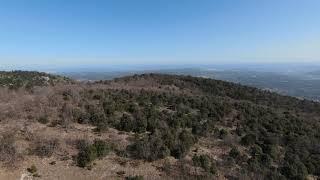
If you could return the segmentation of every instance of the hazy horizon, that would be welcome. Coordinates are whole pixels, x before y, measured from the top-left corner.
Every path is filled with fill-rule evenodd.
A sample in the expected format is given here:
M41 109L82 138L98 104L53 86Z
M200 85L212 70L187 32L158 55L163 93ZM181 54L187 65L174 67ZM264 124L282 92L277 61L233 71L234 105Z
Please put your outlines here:
M128 71L150 71L155 70L178 69L204 69L227 70L244 70L253 71L276 72L297 71L297 73L302 72L310 72L320 70L320 64L311 62L286 62L264 63L261 62L257 63L222 63L200 64L179 64L175 63L169 64L86 64L64 65L41 65L37 64L21 65L0 65L0 70L5 71L23 70L28 71L40 71L52 73L67 72L105 72Z

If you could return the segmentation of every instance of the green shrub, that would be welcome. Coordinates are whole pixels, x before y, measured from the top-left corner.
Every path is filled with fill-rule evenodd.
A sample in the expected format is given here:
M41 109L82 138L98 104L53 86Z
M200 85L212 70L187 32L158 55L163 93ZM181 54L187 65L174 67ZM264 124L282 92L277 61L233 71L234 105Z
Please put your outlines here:
M308 172L315 175L319 176L320 174L320 154L311 154L313 155L309 156L305 163L304 163L308 169Z
M189 151L189 150L192 146L197 140L189 131L185 130L184 130L178 135L177 140L178 143L171 149L171 155L175 157L176 158L181 158L185 156Z
M256 141L256 136L253 134L249 134L245 135L241 140L241 143L244 145L248 145L246 146L254 144Z
M117 126L117 129L121 131L125 131L127 132L134 131L136 124L134 119L131 115L124 113L120 119L120 121Z
M29 168L27 168L27 171L32 174L36 173L37 171L37 169L35 165L33 165Z
M263 151L267 154L274 159L277 159L279 155L279 152L276 146L274 145L266 145L265 147L264 145Z
M305 178L308 174L308 170L306 166L301 162L300 158L296 155L289 152L287 152L285 156L285 160L286 160L284 164L281 168L281 173L287 177L287 178L294 179L305 179Z
M147 136L140 140L139 140L131 146L129 146L129 150L133 153L135 157L141 159L145 159L149 161L152 161L163 158L169 155L170 154L170 150L168 148L165 144L159 132L156 132L152 134Z
M258 158L254 157L253 157L251 158L247 161L247 162L249 166L249 167L248 169L253 172L256 172L260 170L261 168L260 163Z
M251 156L256 157L254 156L259 156L263 153L262 148L258 145L254 144L256 145L254 145L250 148L250 152Z
M263 154L260 156L260 160L261 164L263 164L265 166L269 167L270 166L272 162L272 158L267 154Z
M91 162L98 158L101 158L105 156L109 153L111 148L110 147L108 144L102 141L98 140L96 140L92 145L88 145L84 144L84 143L79 146L82 149L79 149L79 152L77 156L77 165L80 167L84 167L88 166Z
M240 154L240 151L235 147L234 147L230 150L229 155L230 156L235 159L239 158Z
M42 124L47 124L49 121L48 116L42 116L38 118L38 122Z
M216 172L216 166L215 164L208 155L194 155L192 159L194 167L195 166L200 167L204 169L205 171L206 172L210 174L215 174Z
M77 156L77 165L80 167L86 167L88 165L97 158L97 155L95 149L91 146L87 147L87 148L80 151Z
M86 105L87 113L88 113L89 123L91 123L93 125L97 126L97 129L100 130L104 130L107 126L107 120L105 115L104 112L101 107L94 105L88 104L90 105Z
M228 134L228 131L224 130L226 129L221 129L219 132L219 138L221 139L225 138Z
M295 164L284 163L286 164L281 168L282 175L283 174L287 177L291 179L301 179L301 180L305 179L308 173L307 169L303 163L299 162Z
M100 158L104 157L105 156L110 152L111 148L108 144L103 141L99 140L96 140L92 146L94 146L95 150L96 148L97 157Z
M113 115L116 110L114 102L110 101L106 101L104 102L103 103L103 108L106 115L109 116Z
M184 157L189 150L196 141L196 139L188 130L183 130L179 133L180 132L173 132L163 129L165 130L157 130L151 134L149 134L140 139L138 138L134 144L128 147L128 149L132 155L139 159L145 159L149 161L152 161L163 158L169 155L171 155L176 158L180 158Z
M192 159L194 166L202 167L205 171L209 171L210 167L210 159L208 155L199 155L201 156L194 155Z

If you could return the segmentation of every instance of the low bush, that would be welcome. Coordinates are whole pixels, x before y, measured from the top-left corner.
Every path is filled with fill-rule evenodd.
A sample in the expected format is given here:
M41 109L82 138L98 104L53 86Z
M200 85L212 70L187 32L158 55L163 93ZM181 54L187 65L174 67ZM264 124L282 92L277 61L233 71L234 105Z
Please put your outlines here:
M219 137L220 139L224 139L228 134L228 131L224 130L226 129L221 129L219 132Z
M42 124L47 124L49 121L48 116L42 116L38 118L38 122Z
M216 168L215 164L208 155L194 155L192 159L193 163L194 166L203 168L205 171L206 172L211 174L215 174L216 172Z
M30 166L32 167L27 168L27 171L32 174L33 174L37 172L37 169L35 165Z
M241 142L242 144L247 146L250 145L254 144L256 141L256 136L253 134L248 134L244 136L241 140Z
M240 151L235 147L234 147L230 150L229 155L230 156L235 159L237 159L240 155Z
M52 156L52 155L59 146L59 142L58 139L41 139L35 142L35 146L33 150L33 153L38 156L43 157L48 157Z
M111 148L106 142L100 140L96 140L93 144L90 145L83 143L79 146L79 152L77 156L77 165L80 167L84 167L88 166L91 162L98 158L101 158L105 156L110 152Z
M38 174L37 169L35 165L30 166L32 167L27 168L27 171L34 177L42 177Z

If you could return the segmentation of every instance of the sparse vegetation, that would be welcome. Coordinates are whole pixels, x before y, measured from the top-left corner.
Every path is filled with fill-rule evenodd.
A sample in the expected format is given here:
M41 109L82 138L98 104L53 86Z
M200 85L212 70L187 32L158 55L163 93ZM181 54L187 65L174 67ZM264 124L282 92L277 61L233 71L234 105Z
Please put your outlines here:
M37 170L38 171L35 165L31 165L31 167L27 168L27 171L34 177L42 177L38 174Z
M14 134L8 133L6 133L0 137L0 161L5 163L9 165L14 165L16 160L17 160L18 156L18 154L16 148L14 144Z
M52 156L52 155L58 147L59 146L59 142L58 139L40 139L36 141L34 146L33 153L38 156L43 157L48 157Z
M44 73L32 71L0 71L0 86L7 87L11 89L18 89L22 87L23 87L29 90L33 87L38 86L44 86L53 85L57 83L69 83L73 82L69 79L65 77L56 76Z

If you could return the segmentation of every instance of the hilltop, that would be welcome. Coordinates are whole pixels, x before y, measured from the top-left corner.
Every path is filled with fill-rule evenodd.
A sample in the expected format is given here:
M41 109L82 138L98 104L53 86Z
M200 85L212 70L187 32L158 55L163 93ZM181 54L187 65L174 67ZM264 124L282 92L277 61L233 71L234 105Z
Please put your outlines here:
M42 72L30 71L0 71L0 86L7 87L11 89L17 89L23 87L27 89L29 89L35 86L47 86L51 85L51 86L55 85L59 83L64 83L62 84L70 83L72 80L68 78L56 75L53 75Z
M32 72L20 84L32 83L35 77L57 78L60 83L36 83L28 88L24 85L12 90L4 87L0 89L0 112L1 121L0 158L2 165L0 172L0 179L16 179L22 176L31 176L46 179L182 179L315 179L320 175L320 103L303 100L233 83L217 80L187 76L156 74L146 74L123 77L112 80L89 83L73 82L67 78L58 77L40 73ZM14 79L25 77L25 72L15 72Z

